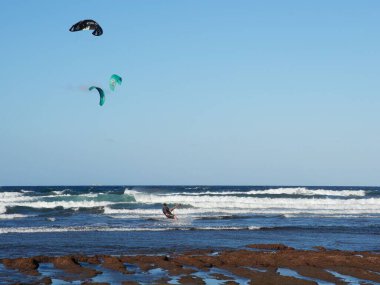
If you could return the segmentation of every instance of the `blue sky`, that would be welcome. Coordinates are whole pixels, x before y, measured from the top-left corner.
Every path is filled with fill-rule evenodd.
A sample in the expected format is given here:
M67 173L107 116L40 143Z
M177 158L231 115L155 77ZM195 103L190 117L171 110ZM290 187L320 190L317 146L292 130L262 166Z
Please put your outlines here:
M313 185L380 185L380 96L380 70L380 1L297 1L199 0L93 1L3 0L0 5L1 44L0 49L1 106L0 117L0 185L53 185L124 184L137 185L162 184ZM88 18L96 20L103 28L104 35L95 38L89 31L72 33L67 30L77 21ZM123 83L112 95L108 91L108 78L113 72L123 76ZM96 93L85 90L93 84L102 87L107 91L105 106L99 107Z

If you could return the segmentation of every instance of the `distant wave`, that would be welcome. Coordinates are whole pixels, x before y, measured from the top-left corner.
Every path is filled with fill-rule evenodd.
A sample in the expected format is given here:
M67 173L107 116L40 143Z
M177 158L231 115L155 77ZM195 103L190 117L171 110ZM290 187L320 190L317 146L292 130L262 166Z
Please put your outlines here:
M21 201L28 201L34 199L28 196L24 196L24 194L19 192L0 192L0 202L3 203L9 203Z
M329 210L311 211L301 210L294 210L290 209L286 210L273 210L269 209L259 210L253 210L231 209L226 210L210 209L206 210L202 209L180 209L175 213L180 219L183 217L188 217L194 219L227 219L225 215L233 215L240 219L244 216L250 215L251 216L264 215L268 217L273 216L281 216L285 218L300 217L304 217L308 216L313 217L333 217L337 218L354 217L380 217L379 211L365 213L361 210L340 211L340 212ZM161 215L161 209L152 210L144 209L133 210L127 209L119 210L107 209L107 206L105 209L105 214L116 219L137 219L142 218L147 219L151 218L154 219Z
M251 190L247 192L243 196L228 194L237 192L216 192L205 191L203 195L188 195L189 192L181 193L166 193L144 192L128 189L118 194L102 193L91 193L69 194L64 191L57 191L54 195L36 196L21 192L0 192L0 214L29 214L27 208L42 209L52 209L57 208L70 209L76 211L83 208L94 208L100 214L104 208L104 214L128 218L137 217L155 216L161 212L161 203L176 204L181 204L176 213L180 215L189 215L196 218L208 215L220 216L227 215L257 215L261 214L280 215L298 215L302 214L329 215L380 215L380 197L366 198L364 190L344 190L340 191L330 190L312 190L305 188L278 188L263 190ZM258 192L268 195L287 193L291 196L269 197L254 194ZM324 197L308 197L318 192ZM9 219L16 218L22 216L2 216ZM303 196L295 197L290 195L299 195L303 192ZM133 204L134 209L130 209Z
M264 195L266 194L277 195L285 194L290 195L299 195L312 196L316 195L329 196L347 197L348 196L358 196L362 197L366 194L364 190L336 190L314 189L310 189L303 187L297 187L295 188L279 188L264 190L258 191L260 190L252 190L248 192L249 194Z
M18 214L0 214L0 220L10 220L15 219L28 217L28 215Z
M120 203L124 203L128 201L123 195L108 194L100 193L88 193L75 195L71 194L66 194L65 191L57 191L54 195L40 196L29 196L19 192L6 192L0 193L0 214L4 214L7 212L7 208L18 207L26 207L38 209L51 209L59 207L66 209L95 208L103 207Z
M172 225L163 227L162 226L154 227L135 227L89 226L77 226L55 227L8 227L0 228L0 234L17 233L46 233L69 232L139 232L137 231L146 232L177 231L240 231L244 230L251 231L280 231L284 230L297 232L302 231L318 230L319 231L352 231L352 225L342 226L320 226L316 227L304 226L266 226L262 227L256 226L184 226L173 221ZM367 225L366 230L370 229L377 232L379 231L379 226L368 227ZM356 230L360 231L362 227L356 226Z
M190 206L196 209L184 209L180 208L175 211L180 212L191 212L195 211L202 212L211 212L234 213L262 213L285 214L300 213L331 214L358 214L363 213L380 214L380 198L362 198L358 199L352 198L347 199L331 198L287 198L253 197L243 197L224 195L217 196L211 195L196 196L184 195L165 195L153 194L135 191L126 190L124 194L132 195L137 203L154 204L160 204L164 203L173 204L182 204Z
M34 199L28 196L24 196L24 194L19 192L0 192L0 214L2 214L6 213L7 207L10 206L14 205L18 203L25 203L34 200Z
M303 187L297 187L293 188L277 188L262 190L238 191L215 191L193 192L185 192L165 193L160 195L166 196L177 195L202 196L200 195L218 195L216 196L225 195L287 195L310 196L327 196L346 197L353 196L364 197L366 194L365 190L336 190L314 189L310 189ZM132 195L138 191L132 191L128 189L123 193L127 194Z
M258 230L261 228L256 226L238 227L213 227L209 226L203 227L156 227L152 228L136 227L137 228L129 227L108 227L86 226L79 226L75 227L74 226L70 227L24 227L4 228L0 228L0 234L15 233L45 233L68 232L89 232L93 231L106 232L119 231L123 232L138 231L192 231L200 230L198 231L207 230L223 231L240 230Z

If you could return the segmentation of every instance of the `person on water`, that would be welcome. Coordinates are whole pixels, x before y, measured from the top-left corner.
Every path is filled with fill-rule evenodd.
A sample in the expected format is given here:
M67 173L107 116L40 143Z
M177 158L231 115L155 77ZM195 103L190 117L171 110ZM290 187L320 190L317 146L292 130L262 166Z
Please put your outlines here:
M163 206L162 210L165 216L170 219L177 219L177 217L171 212L178 207L177 206L177 205L174 207L170 209L167 205L168 204L164 203Z

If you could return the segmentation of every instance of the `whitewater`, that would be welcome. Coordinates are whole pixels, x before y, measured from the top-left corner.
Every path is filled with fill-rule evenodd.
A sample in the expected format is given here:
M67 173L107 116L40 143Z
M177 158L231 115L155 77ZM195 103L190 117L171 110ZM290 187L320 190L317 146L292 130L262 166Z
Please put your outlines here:
M121 248L137 250L162 248L162 243L170 243L170 248L198 246L199 242L210 247L212 241L222 247L227 246L235 247L249 241L254 242L271 239L275 242L286 242L306 248L316 244L345 249L349 247L377 250L380 233L380 187L348 187L264 186L69 186L19 187L0 187L0 247L3 251L3 255L16 254L23 248L17 241L21 240L39 247L43 251L69 252L76 243L92 241L88 251L114 252ZM175 221L166 219L161 210L163 203L179 206L174 212L179 218ZM175 241L165 240L166 232L175 237ZM126 244L118 244L125 239ZM69 234L71 242L66 241ZM40 245L41 240L46 247Z

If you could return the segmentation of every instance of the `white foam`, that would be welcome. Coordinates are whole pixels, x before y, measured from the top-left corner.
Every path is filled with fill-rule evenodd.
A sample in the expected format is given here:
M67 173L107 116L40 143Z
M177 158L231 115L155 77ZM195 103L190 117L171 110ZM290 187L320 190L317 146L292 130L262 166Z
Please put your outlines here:
M380 214L380 198L357 199L321 198L296 198L242 197L236 197L227 195L221 196L210 195L196 196L178 194L169 196L156 194L151 194L128 190L128 195L133 195L137 203L152 204L160 204L164 203L173 204L183 204L191 206L199 210L176 208L177 213L189 211L192 212L196 211L203 212L238 213L245 213L249 214L256 213L285 214L304 213L327 214ZM112 210L108 209L105 213L117 213L117 211L126 213L126 210Z
M162 196L181 195L197 196L206 195L214 195L218 196L229 195L287 195L312 196L331 196L344 197L355 196L362 197L366 194L364 190L336 190L314 189L310 189L303 187L297 187L293 188L278 188L262 190L238 191L218 191L190 192L185 192L169 193L161 194ZM133 195L132 191L130 195Z
M101 231L155 231L163 231L168 229L162 228L149 229L139 228L118 228L96 227L88 226L86 227L64 227L60 228L54 227L24 227L4 228L0 228L0 234L11 233L45 233L66 232L78 232Z
M51 192L55 194L58 195L62 195L63 194L68 190L70 189L65 189L60 191L56 190Z
M31 201L35 199L35 198L28 196L24 196L23 193L15 192L1 192L0 195L0 214L2 214L6 212L6 208L9 206L14 206L19 204L20 203L26 203Z
M84 208L102 207L113 204L118 204L113 201L95 201L93 200L103 193L92 193L76 195L67 194L63 193L67 190L60 191L53 191L56 195L38 196L24 196L23 193L15 192L6 192L0 193L0 214L6 213L6 207L12 207L19 206L35 208L51 208L62 207L66 209L71 208L75 209ZM65 200L55 200L61 197L65 197ZM44 201L44 199L49 199L49 201ZM72 197L72 201L70 201L70 197Z
M87 226L80 226L76 227L74 226L57 228L59 227L24 227L4 228L0 228L0 234L15 233L45 233L68 232L89 232L93 231L108 232L122 232L145 231L160 231L181 230L185 231L192 230L213 230L217 231L224 230L257 230L261 228L257 227L185 227L181 228L177 227L173 224L175 226L169 227L157 227L153 228L135 227L109 227Z
M6 206L2 204L0 204L0 214L2 214L6 212Z
M299 195L312 196L316 195L329 196L339 196L343 197L352 196L358 196L362 197L366 195L364 190L336 190L314 189L310 189L303 187L297 187L295 188L279 188L264 190L252 190L247 193L252 194L266 194L279 195L283 194L292 195Z
M131 190L127 188L124 190L124 195L129 195L135 197L135 195L137 195L142 192L140 192L133 190Z
M269 214L296 215L305 214L328 215L380 215L380 198L354 198L354 195L365 197L365 190L354 191L350 190L337 191L320 189L315 190L299 187L300 188L281 188L258 191L254 190L242 193L249 193L256 196L232 196L237 193L233 191L215 192L205 191L203 195L189 192L185 193L164 194L148 193L129 189L125 189L124 194L134 197L134 202L128 203L157 204L167 203L188 205L186 207L179 207L175 213L181 215L188 215L194 218L213 215L236 214L240 215L249 214ZM0 192L0 214L5 214L7 207L22 206L36 208L54 208L59 207L76 209L83 208L105 207L104 213L115 217L124 218L157 217L157 214L161 214L161 209L112 209L112 205L125 202L120 198L120 202L110 201L97 201L100 193L91 193L75 195L66 194L60 190L58 195L40 196L27 196L19 192ZM265 197L257 196L256 192L271 194L287 193L307 196L316 194L337 197L323 197L319 198L311 197L294 198L272 197ZM348 199L342 199L344 195L353 197ZM66 197L62 202L59 197Z
M76 209L82 208L86 208L103 207L111 204L115 204L113 202L101 201L90 201L86 200L88 201L50 201L52 202L44 201L37 201L21 202L8 204L8 206L21 206L35 208L52 208L61 207L65 209L71 208Z
M20 201L28 201L33 199L32 197L28 196L24 196L23 193L15 192L0 192L0 202L3 203L10 203Z
M23 218L28 217L27 215L19 214L0 214L0 218L1 220L12 219Z

